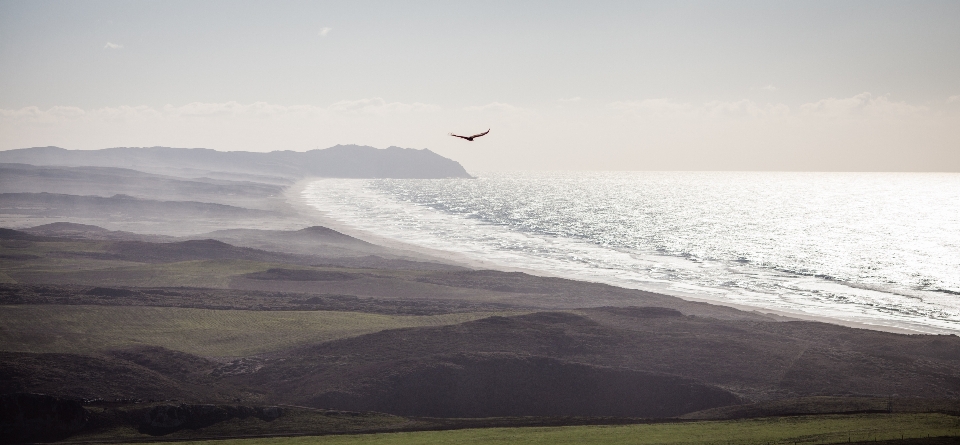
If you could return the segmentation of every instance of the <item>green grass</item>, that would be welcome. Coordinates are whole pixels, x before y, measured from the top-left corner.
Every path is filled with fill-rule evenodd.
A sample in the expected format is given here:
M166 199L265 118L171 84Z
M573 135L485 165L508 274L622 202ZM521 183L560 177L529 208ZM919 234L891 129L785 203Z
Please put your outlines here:
M56 275L94 269L114 268L141 264L126 261L95 259L70 255L76 253L89 253L94 254L106 252L107 243L91 241L35 242L25 242L24 246L10 247L11 242L0 243L0 255L33 255L38 258L24 259L18 259L0 258L0 271L9 278L10 282L17 282L15 276L21 273L46 274L52 274Z
M159 287L176 286L206 288L230 288L232 280L245 274L264 271L274 268L316 270L325 270L362 273L371 277L410 279L424 273L419 271L397 271L374 269L355 269L307 266L294 264L225 259L221 260L199 260L148 264L123 261L47 257L31 260L0 260L0 273L6 273L14 282L54 284L79 284L101 286L140 287ZM422 283L411 283L412 285L433 286Z
M126 286L137 287L174 286L217 288L228 288L232 277L253 272L261 272L271 268L292 266L278 263L270 263L242 260L204 260L151 264L121 265L130 264L116 261L111 264L101 262L94 267L94 261L86 260L80 261L74 260L59 262L44 259L43 262L16 271L8 270L11 276L19 281L30 282L41 282L49 284L85 284L105 286ZM83 263L83 269L78 266L73 266L73 263Z
M625 444L715 444L719 445L760 444L820 444L892 439L917 437L955 435L960 434L960 418L941 414L874 414L870 415L840 415L772 418L729 421L612 426L598 426L499 428L430 432L392 433L365 435L248 439L212 441L180 442L184 444L227 445L320 445L372 444L381 445L436 444Z
M7 351L36 352L64 352L83 353L142 345L155 345L203 356L245 356L304 344L315 343L395 328L454 324L486 317L493 313L465 313L425 316L372 314L355 312L312 311L261 311L219 310L161 307L24 305L20 306L0 306L0 348Z
M123 260L87 257L83 254L98 254L108 252L114 242L85 240L39 241L3 240L0 244L0 254L12 255L21 254L34 255L38 258L24 259L0 258L0 282L14 283L81 284L104 286L128 286L132 287L177 286L215 288L228 288L235 277L252 272L260 272L273 268L308 269L326 269L302 265L234 259L180 261L161 263L145 263ZM419 272L362 269L364 274L406 279L419 274ZM338 267L338 271L348 271Z
M110 250L110 242L81 241L47 242L22 242L14 240L0 247L0 253L9 257L0 259L0 283L58 285L76 285L114 287L185 287L226 289L238 287L237 280L250 273L261 272L274 268L324 270L361 273L364 278L350 283L262 281L240 285L275 290L293 289L310 290L351 288L353 293L368 296L403 295L427 298L457 298L472 299L481 298L487 301L509 301L512 297L481 289L461 288L418 282L417 278L430 272L411 270L355 269L233 259L181 261L161 263L147 263L103 258L96 255ZM36 255L30 259L12 259L10 255Z
M253 272L260 272L276 267L299 268L309 268L304 266L244 260L203 260L157 263L147 263L110 259L98 259L74 255L105 253L113 243L96 241L57 241L25 242L17 240L0 243L0 254L26 254L39 256L33 259L0 259L0 272L4 281L52 284L82 284L112 286L167 286L171 285L193 287L227 288L235 276Z

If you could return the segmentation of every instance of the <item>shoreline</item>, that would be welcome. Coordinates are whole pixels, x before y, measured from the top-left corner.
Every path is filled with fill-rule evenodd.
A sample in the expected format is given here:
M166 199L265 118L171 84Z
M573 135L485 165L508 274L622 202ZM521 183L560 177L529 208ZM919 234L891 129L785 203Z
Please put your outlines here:
M302 193L306 186L317 180L330 178L310 178L301 180L286 189L285 194L288 203L292 206L304 217L309 219L315 223L367 242L407 253L416 258L421 258L474 269L488 269L509 272L522 272L538 276L562 278L558 276L534 269L505 267L493 262L478 260L453 252L424 247L385 237L347 225L306 203L302 198Z
M806 321L819 322L853 328L900 334L919 335L957 335L945 330L930 329L926 330L917 329L901 325L884 325L819 315L727 302L690 293L668 292L627 286L603 280L587 280L580 277L571 278L536 269L509 267L492 262L474 259L458 253L419 246L386 237L347 225L305 202L302 196L304 189L316 180L329 178L305 178L287 188L284 193L287 202L304 217L318 224L370 243L409 253L412 257L441 262L473 269L486 269L507 272L521 272L536 276L568 279L578 281L599 283L621 288L642 291L682 300L732 308L738 310L770 316L783 321Z

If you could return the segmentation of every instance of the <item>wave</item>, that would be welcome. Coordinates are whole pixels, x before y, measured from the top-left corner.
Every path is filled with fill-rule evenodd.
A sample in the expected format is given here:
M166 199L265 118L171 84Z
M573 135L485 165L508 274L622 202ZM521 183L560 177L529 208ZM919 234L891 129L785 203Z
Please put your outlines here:
M424 247L451 251L506 267L539 270L551 274L729 304L875 324L897 325L926 332L960 332L960 306L953 294L936 291L960 286L952 271L960 270L960 241L948 237L960 235L960 208L940 208L929 222L901 209L894 218L885 210L890 178L855 175L629 174L515 174L483 176L476 180L320 180L308 186L303 195L308 202L349 226ZM960 185L960 174L915 184L907 191L960 190L936 187L938 180ZM854 211L830 212L849 203L837 197L852 185L859 185ZM916 202L911 194L901 192L896 200ZM899 239L903 231L914 231L910 239ZM893 231L890 221L908 226ZM835 187L817 193L826 181ZM855 211L868 208L865 199L875 206L873 211ZM958 227L956 232L944 234L949 227Z

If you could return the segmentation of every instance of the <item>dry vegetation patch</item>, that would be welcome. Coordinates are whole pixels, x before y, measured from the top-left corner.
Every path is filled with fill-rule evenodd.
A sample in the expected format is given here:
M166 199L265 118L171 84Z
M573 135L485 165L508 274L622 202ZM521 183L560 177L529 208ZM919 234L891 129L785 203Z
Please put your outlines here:
M0 344L3 350L23 352L61 352L86 353L144 345L154 345L202 356L246 356L300 345L317 343L389 329L455 324L494 315L488 312L476 312L418 316L329 311L264 311L218 310L168 307L23 305L13 306L0 306Z
M767 444L822 444L839 443L960 435L960 418L941 414L871 414L867 415L785 417L730 421L640 424L632 425L502 428L468 429L463 430L390 433L367 435L238 439L213 442L180 442L185 445L315 445L375 444L379 445L436 444L582 444L636 444L722 444L726 445Z

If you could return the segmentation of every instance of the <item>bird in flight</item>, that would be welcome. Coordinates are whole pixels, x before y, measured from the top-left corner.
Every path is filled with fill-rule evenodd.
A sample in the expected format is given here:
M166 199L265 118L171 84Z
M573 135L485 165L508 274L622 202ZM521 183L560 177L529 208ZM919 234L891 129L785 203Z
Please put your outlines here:
M473 141L474 139L475 138L483 136L489 133L491 129L488 129L488 130L482 133L477 134L470 136L463 136L450 133L450 136L452 136L464 139L468 141Z

